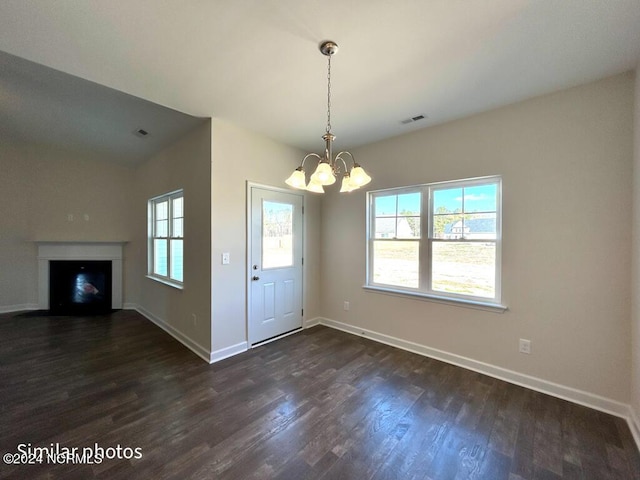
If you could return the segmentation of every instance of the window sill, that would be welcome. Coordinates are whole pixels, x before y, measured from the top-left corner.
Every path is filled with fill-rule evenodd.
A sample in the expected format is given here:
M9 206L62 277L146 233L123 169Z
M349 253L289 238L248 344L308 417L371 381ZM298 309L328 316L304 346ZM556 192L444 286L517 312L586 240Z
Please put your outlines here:
M384 287L365 285L362 288L373 293L380 293L394 296L414 298L415 299L450 305L500 313L504 313L508 308L507 306L500 304L470 300L452 298L416 292L411 292Z
M151 275L146 275L146 278L150 279L162 284L175 288L179 290L183 290L184 288L183 284L166 279L158 277Z

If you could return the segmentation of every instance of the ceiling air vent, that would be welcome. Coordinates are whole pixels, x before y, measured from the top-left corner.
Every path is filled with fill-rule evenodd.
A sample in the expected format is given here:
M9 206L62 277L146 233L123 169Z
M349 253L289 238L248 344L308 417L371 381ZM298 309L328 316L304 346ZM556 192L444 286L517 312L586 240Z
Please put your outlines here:
M418 115L413 117L405 119L400 121L401 124L408 124L425 119L428 116L422 115Z
M141 128L137 128L133 133L135 133L133 134L141 138L143 138L149 135L149 132Z

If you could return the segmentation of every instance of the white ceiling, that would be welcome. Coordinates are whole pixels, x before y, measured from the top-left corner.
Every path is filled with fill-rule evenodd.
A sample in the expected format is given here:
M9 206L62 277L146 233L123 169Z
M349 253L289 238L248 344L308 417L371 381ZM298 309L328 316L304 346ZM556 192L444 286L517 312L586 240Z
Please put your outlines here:
M340 51L332 60L332 123L338 149L352 147L636 68L640 55L640 0L270 0L0 0L0 50L196 117L222 117L286 143L312 151L321 151L326 119L326 58L318 52L318 43L329 38L339 43ZM428 119L402 126L399 121L422 113Z
M147 101L0 51L0 139L8 138L18 142L68 148L78 151L90 152L93 158L111 161L126 165L135 165L169 145L194 128L204 120ZM141 128L149 134L143 137L133 133Z

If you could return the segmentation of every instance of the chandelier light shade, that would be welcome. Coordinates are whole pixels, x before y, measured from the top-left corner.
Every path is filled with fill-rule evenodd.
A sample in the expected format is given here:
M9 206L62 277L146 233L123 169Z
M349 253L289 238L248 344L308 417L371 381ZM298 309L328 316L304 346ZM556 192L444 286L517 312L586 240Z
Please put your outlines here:
M324 189L322 185L318 183L313 180L312 179L306 187L303 186L302 188L314 193L324 193Z
M305 189L306 183L305 173L302 167L298 167L291 175L286 181L284 182L292 187L300 189Z
M332 152L332 143L336 138L331 132L331 58L338 50L338 45L330 40L320 44L320 51L328 58L327 79L327 121L326 132L322 137L325 142L325 151L323 156L313 153L307 154L298 168L285 180L286 184L294 188L301 189L317 193L324 193L324 187L334 184L338 178L342 177L340 192L344 193L353 191L369 183L372 179L356 161L349 151L341 151L334 158ZM305 162L309 157L315 157L318 162L316 169L310 177L309 183L306 182L306 172L304 168Z

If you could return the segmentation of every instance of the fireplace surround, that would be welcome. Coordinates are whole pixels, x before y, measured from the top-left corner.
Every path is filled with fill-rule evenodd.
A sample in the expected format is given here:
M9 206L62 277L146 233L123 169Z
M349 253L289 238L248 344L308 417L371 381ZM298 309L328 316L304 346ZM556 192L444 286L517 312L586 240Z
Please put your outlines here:
M52 261L82 261L86 262L101 261L109 261L111 265L111 279L110 283L111 297L110 309L121 309L123 305L123 249L125 242L76 242L38 241L38 308L45 310L53 309L50 303L50 265Z

